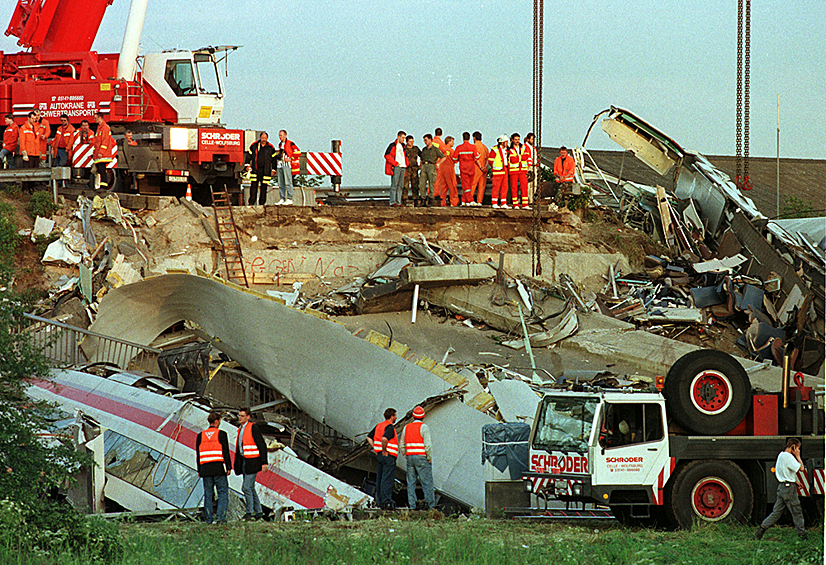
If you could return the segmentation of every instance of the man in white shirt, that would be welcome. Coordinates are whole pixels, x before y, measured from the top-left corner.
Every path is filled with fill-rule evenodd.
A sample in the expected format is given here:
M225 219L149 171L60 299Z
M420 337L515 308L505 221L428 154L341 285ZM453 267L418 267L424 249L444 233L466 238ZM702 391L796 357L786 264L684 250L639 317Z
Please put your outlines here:
M408 162L408 158L405 151L406 135L404 131L397 132L397 139L388 146L384 154L385 160L385 174L391 177L390 198L390 206L401 206L402 198L401 198L404 187L404 179Z
M772 512L762 523L754 534L754 539L760 540L768 528L777 523L781 517L785 508L789 508L798 536L802 539L806 539L807 535L804 526L804 520L800 503L797 493L797 474L803 467L801 456L801 441L795 438L790 438L787 442L786 449L779 454L775 466L775 472L778 482L777 497Z

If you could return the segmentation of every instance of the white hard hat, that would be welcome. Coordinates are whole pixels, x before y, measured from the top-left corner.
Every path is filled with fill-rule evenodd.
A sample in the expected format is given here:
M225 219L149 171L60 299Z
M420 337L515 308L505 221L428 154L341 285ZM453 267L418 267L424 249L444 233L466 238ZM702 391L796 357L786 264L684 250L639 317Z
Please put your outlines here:
M499 142L507 142L509 139L507 135L500 135L497 140Z

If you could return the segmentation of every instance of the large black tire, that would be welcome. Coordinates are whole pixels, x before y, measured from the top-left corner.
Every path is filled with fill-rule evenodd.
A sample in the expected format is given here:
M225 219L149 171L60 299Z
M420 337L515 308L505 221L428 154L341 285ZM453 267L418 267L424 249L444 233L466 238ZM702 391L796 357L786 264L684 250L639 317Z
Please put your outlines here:
M665 379L664 392L668 413L682 427L691 432L704 435L722 435L732 430L745 418L751 403L751 386L748 375L738 361L726 353L714 350L698 350L685 355L672 365Z
M682 528L689 528L696 522L732 522L745 523L750 520L754 503L752 486L747 476L740 467L730 461L720 460L697 460L678 468L666 487L665 494L666 510L674 524Z

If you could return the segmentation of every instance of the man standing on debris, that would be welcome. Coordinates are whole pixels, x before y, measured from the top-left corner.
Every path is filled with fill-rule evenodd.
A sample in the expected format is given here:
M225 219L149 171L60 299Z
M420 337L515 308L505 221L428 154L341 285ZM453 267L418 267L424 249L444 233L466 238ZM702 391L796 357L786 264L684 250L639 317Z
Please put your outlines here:
M17 150L19 135L19 127L14 122L13 114L7 114L5 117L6 128L3 135L3 147L0 151L0 156L6 169L14 169L14 156Z
M53 140L51 149L53 166L58 167L64 167L69 166L73 140L75 129L69 122L69 118L67 114L62 114L60 118L61 125L58 127Z
M508 178L508 151L507 147L508 137L502 134L497 140L498 144L490 149L488 160L492 174L492 208L510 208L507 204Z
M473 202L472 187L473 178L476 165L476 160L478 156L475 145L470 142L471 135L469 131L462 134L463 139L463 143L456 148L455 157L459 164L461 188L462 186L461 206L469 206Z
M425 146L421 151L421 174L419 180L419 199L422 205L430 207L432 200L435 195L435 186L437 178L437 172L436 165L439 160L444 157L444 153L434 144L432 134L425 134L423 138Z
M94 139L94 149L93 154L94 162L94 166L100 178L100 188L103 190L110 190L114 189L114 171L108 166L115 158L117 151L117 145L111 134L110 128L105 121L102 113L98 111L95 115L95 120L98 126Z
M397 134L397 139L389 144L384 154L385 164L385 174L391 177L390 196L389 195L390 206L401 206L401 195L404 188L404 181L406 169L408 165L408 159L405 149L406 133L400 130Z
M202 478L204 493L204 521L208 524L213 523L213 508L214 492L217 488L217 510L216 523L225 523L227 519L226 515L228 504L228 482L227 477L232 469L232 464L226 431L219 430L221 419L220 413L210 411L208 418L209 427L198 435L196 439L197 467L198 475Z
M413 510L417 506L416 489L417 477L421 484L427 506L431 510L435 505L435 497L432 470L432 447L431 438L428 426L423 423L425 412L422 406L416 406L413 411L414 422L405 426L402 436L402 450L406 458L408 507Z
M287 138L287 131L283 129L279 131L279 155L277 171L279 184L279 201L275 204L282 205L293 205L293 176L300 174L300 158L301 152L295 143Z
M435 189L436 195L436 199L441 201L441 206L459 206L459 201L455 171L454 138L451 136L447 136L441 149L445 155L437 164L437 180Z
M481 132L477 131L473 133L474 144L477 152L476 165L471 186L471 201L477 206L481 206L484 198L487 179L488 163L489 152L486 146L482 142L482 136Z
M511 188L512 206L517 209L522 207L518 193L521 189L522 200L527 200L527 175L529 154L527 148L521 143L519 133L514 133L511 137L511 144L508 150L508 172Z
M397 458L399 451L398 438L394 426L398 414L394 408L387 408L384 412L385 420L376 425L368 435L368 439L372 444L377 459L376 482L376 503L379 508L390 510L395 508L392 498L392 491Z
M421 152L414 142L414 138L411 134L406 137L405 153L407 157L408 163L405 174L404 183L401 199L401 204L405 207L408 197L408 192L413 199L416 207L420 206L420 200L418 194L419 159Z
M797 492L797 474L803 467L801 456L801 441L796 438L788 438L786 445L786 449L779 454L775 466L775 473L779 484L777 489L776 500L771 514L766 518L755 532L753 537L757 540L761 540L767 529L776 524L783 515L784 509L788 508L791 514L795 528L799 537L803 540L807 539L801 506Z
M243 475L242 492L244 496L246 508L244 519L247 520L263 518L263 510L257 494L255 486L258 473L267 469L267 447L264 439L258 427L250 421L251 413L249 408L242 408L238 413L239 427L236 439L236 445L234 465L235 475Z
M555 159L554 166L554 179L555 183L554 198L559 190L569 190L574 180L575 166L574 158L568 155L568 151L566 147L562 146L559 150L559 156Z
M262 206L266 204L268 187L272 180L273 160L276 150L274 146L268 142L268 133L264 131L259 134L259 140L251 145L246 155L247 166L250 171L250 184L248 204L252 206L257 203ZM260 187L260 197L259 194L259 185Z

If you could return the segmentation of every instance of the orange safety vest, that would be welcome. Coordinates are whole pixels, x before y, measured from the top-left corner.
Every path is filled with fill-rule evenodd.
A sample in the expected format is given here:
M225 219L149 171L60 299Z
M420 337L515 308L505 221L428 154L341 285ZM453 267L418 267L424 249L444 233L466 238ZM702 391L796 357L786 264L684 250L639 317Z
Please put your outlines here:
M94 151L93 156L96 163L101 162L111 162L115 157L117 153L117 145L114 139L111 135L111 131L107 123L102 122L99 126L94 139Z
M27 156L31 158L40 156L40 145L38 140L35 126L27 121L19 128L20 138L20 152L26 152Z
M290 158L291 171L293 175L300 175L300 158L301 152L295 143L288 139L284 140L286 141L280 143L279 146L286 154Z
M513 173L521 171L526 171L528 168L528 161L530 157L529 151L523 143L519 148L510 148L508 151L508 168L509 172Z
M253 438L252 429L253 424L248 422L244 429L244 434L242 440L243 455L245 459L257 459L260 455L258 448ZM240 427L236 439L236 446L238 442L238 435L240 435Z
M216 427L211 427L201 432L201 440L199 446L199 461L201 465L213 462L224 462L223 452L223 448L219 440L219 429Z
M495 176L503 175L506 173L507 165L507 150L501 148L498 144L491 148L488 159L491 166L492 174Z
M424 422L416 421L407 425L404 430L404 442L407 456L416 455L426 455L424 440L421 434L421 427Z
M373 441L373 446L376 453L380 454L383 450L382 441L386 427L392 425L388 419L376 425ZM397 457L399 452L398 437L394 429L393 437L388 441L387 448L388 454Z

